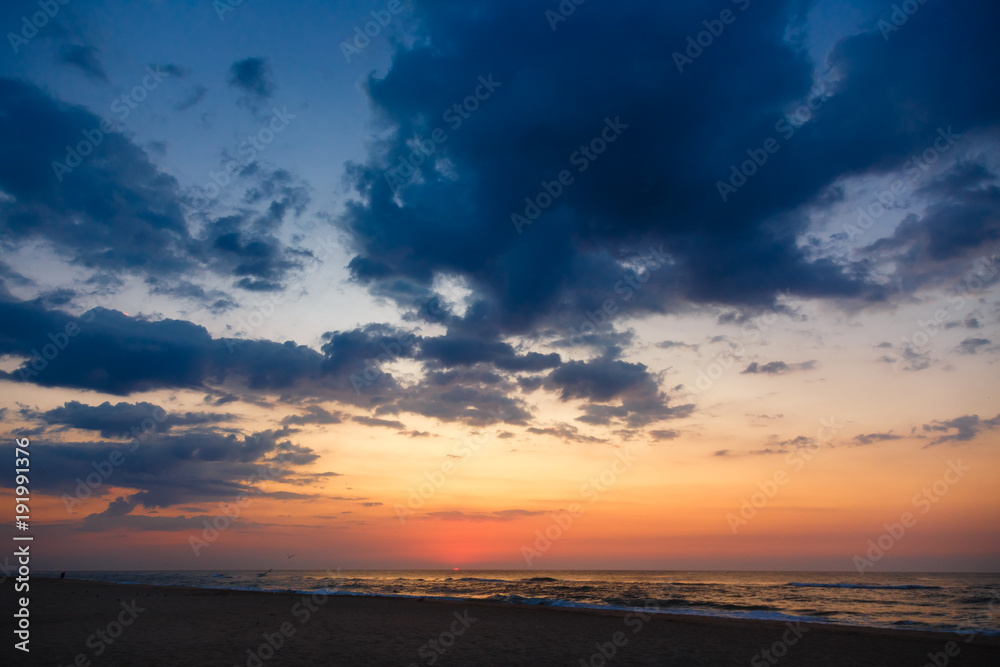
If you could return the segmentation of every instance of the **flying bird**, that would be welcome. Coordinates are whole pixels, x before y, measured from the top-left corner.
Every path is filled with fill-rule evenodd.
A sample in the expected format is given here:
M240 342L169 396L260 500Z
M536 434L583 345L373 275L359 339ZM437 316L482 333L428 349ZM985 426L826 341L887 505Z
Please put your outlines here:
M263 577L273 570L273 568L261 573L257 574L258 577Z
M290 559L295 556L293 555L295 554L290 554L292 555L287 555L287 558Z

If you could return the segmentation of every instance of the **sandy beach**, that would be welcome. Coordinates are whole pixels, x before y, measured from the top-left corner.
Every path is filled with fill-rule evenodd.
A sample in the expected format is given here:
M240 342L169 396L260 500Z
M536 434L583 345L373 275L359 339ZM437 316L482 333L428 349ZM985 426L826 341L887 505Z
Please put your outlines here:
M1000 637L958 636L941 633L697 617L512 606L490 603L225 591L34 579L30 588L30 655L14 650L9 629L2 652L5 665L221 665L552 665L760 665L859 666L936 664L940 665L996 665L1000 659ZM4 595L3 610L8 629L14 608L12 596Z

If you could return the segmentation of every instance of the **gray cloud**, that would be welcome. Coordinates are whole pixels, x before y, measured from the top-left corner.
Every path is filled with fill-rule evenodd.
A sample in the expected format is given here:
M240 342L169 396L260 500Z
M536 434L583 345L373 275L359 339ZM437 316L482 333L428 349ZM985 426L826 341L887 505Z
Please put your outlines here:
M991 345L991 341L989 339L981 338L970 338L963 339L956 350L961 354L972 355L977 354L983 349Z
M889 432L887 433L879 433L861 434L854 437L854 440L860 445L868 445L877 442L896 440L900 439L903 437Z
M478 523L487 522L506 522L528 517L543 515L544 511L531 511L519 509L512 509L486 513L468 513L460 511L444 511L430 512L418 517L427 520L470 522Z
M971 441L983 431L992 430L1000 426L1000 414L991 419L982 419L977 415L968 415L944 421L935 421L923 425L922 430L926 433L945 433L932 441L926 446L931 446L949 442L956 443Z
M97 406L92 406L71 400L60 407L39 413L27 410L20 411L23 417L39 420L48 424L98 432L102 437L109 438L126 436L130 439L134 436L133 429L148 432L166 433L176 426L212 425L237 419L235 415L228 413L211 413L201 412L169 413L160 406L146 402L113 404L105 402Z
M399 421L381 419L379 418L367 416L352 416L351 420L368 426L385 427L400 430L405 429L405 424Z
M762 364L755 362L750 363L740 374L755 374L782 375L797 371L811 370L816 367L816 362L812 360L806 362L790 364L783 361L775 361Z
M342 413L338 412L330 412L319 406L308 406L303 414L299 415L289 415L282 419L282 425L332 424L342 423Z

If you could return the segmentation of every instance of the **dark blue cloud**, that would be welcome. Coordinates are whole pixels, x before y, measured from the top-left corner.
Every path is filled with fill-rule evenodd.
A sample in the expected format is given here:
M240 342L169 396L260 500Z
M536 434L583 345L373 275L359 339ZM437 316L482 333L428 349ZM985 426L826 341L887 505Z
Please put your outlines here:
M838 42L826 63L814 63L801 40L811 2L796 0L753 3L681 74L670 56L727 3L587 3L554 31L536 1L424 0L415 4L415 39L394 44L390 68L364 82L377 128L365 158L345 170L354 195L337 221L353 252L347 268L375 296L399 303L403 325L371 324L325 334L320 352L294 342L219 340L189 321L140 319L100 308L77 318L55 309L72 306L77 291L56 291L24 303L0 287L0 353L32 357L73 325L72 350L34 358L4 378L122 395L165 388L201 390L221 404L240 399L309 404L285 425L334 423L347 417L315 406L327 400L370 409L369 423L403 424L394 417L408 412L464 424L531 423L535 414L525 395L542 387L580 405L579 423L630 428L690 415L692 405L675 406L646 366L621 360L634 338L616 320L723 305L720 323L740 323L765 307L788 313L775 296L827 298L859 307L955 279L974 255L1000 244L998 185L990 157L963 156L914 193L932 203L848 261L821 257L803 240L813 208L841 202L841 179L898 172L944 128L973 142L996 136L1000 94L990 82L1000 68L1000 46L993 36L1000 8L986 1L927 3L887 40L876 27ZM308 214L313 190L289 171L251 161L231 176L240 189L193 213L184 190L131 136L101 128L101 118L24 81L0 78L0 244L13 250L39 241L90 274L94 290L137 274L153 294L198 301L218 314L236 307L235 297L198 279L225 276L235 289L275 293L315 258L306 238L287 227ZM256 56L232 64L227 80L252 110L275 95L270 61ZM781 145L745 184L722 200L716 184L773 138ZM106 415L66 409L56 424L117 424L132 409L107 404ZM94 49L71 47L65 61L98 79L104 75ZM404 389L388 370L400 359L417 364L423 375ZM511 224L541 192L553 202L528 226ZM472 290L462 307L436 293L445 277ZM896 356L911 370L929 366L927 354L904 347ZM750 365L745 373L782 374L795 366L781 361ZM85 141L95 144L76 166L53 167ZM9 285L31 283L2 264L0 274ZM550 343L560 354L527 351L527 343ZM180 107L198 104L206 91L196 86ZM403 179L397 169L416 154L420 160ZM806 101L807 123L788 124ZM565 361L583 349L596 359ZM162 67L174 77L187 74L175 65ZM413 152L430 141L430 156Z
M99 50L93 46L73 45L66 45L60 52L60 62L74 67L90 78L103 82L107 82L107 75L98 57Z
M862 251L882 264L890 262L895 266L895 277L910 290L944 285L957 279L971 269L978 269L977 260L1000 249L1000 179L985 165L985 156L981 155L975 158L963 160L921 188L920 193L931 197L931 203L919 214L909 214L895 229L892 234L865 247ZM986 275L987 283L995 280L995 275Z
M551 373L546 380L546 387L560 391L562 399L584 398L599 401L611 400L630 390L649 382L646 365L615 360L601 359L589 362L571 361Z
M6 121L0 126L0 144L5 148L0 164L0 189L7 195L0 199L0 233L5 246L15 248L37 240L51 245L70 262L104 276L105 281L118 281L123 274L141 275L154 288L179 295L178 289L217 310L224 308L227 297L204 290L199 294L191 279L203 275L233 276L235 286L254 291L281 290L290 275L313 259L310 251L285 246L274 235L286 220L301 216L310 200L309 187L284 170L266 170L255 163L246 166L239 178L248 185L244 209L235 214L207 218L198 235L193 234L184 210L190 203L174 177L160 170L148 154L117 129L117 123L98 117L86 109L62 103L32 85L17 80L0 78L0 113Z
M201 85L197 85L188 93L184 99L177 103L174 107L176 111L184 111L195 106L202 101L208 92L207 88Z
M77 401L68 401L63 406L42 412L22 410L21 416L37 419L47 424L94 431L106 438L123 436L134 437L133 429L138 429L142 432L154 432L165 433L177 426L205 426L235 420L237 416L227 413L207 413L203 412L169 413L160 406L146 402L130 403L120 402L116 404L105 402L96 406L87 405Z
M545 387L560 394L561 400L583 399L583 414L577 420L594 425L609 425L620 422L630 427L638 427L661 420L685 417L693 413L694 405L669 406L669 399L660 389L657 381L644 364L631 363L606 356L588 361L571 361L552 371L543 382Z
M260 340L214 339L204 327L180 320L146 320L99 307L78 317L46 308L41 302L0 301L0 353L29 358L11 373L0 371L0 378L46 386L93 390L118 395L161 389L201 390L218 397L214 405L269 396L291 403L313 398L378 409L375 416L362 419L403 429L402 423L382 417L411 412L450 421L484 424L502 422L526 424L532 414L522 399L507 395L516 391L516 381L484 364L452 370L429 370L416 389L403 390L391 373L380 369L387 362L415 356L420 340L413 334L382 325L372 325L362 330L326 333L322 353L290 341L283 343ZM500 362L518 368L526 363L533 366L540 356L500 356ZM329 418L329 413L307 410L314 420ZM106 412L128 412L112 406Z
M32 482L44 493L81 500L90 495L104 498L112 487L133 489L137 492L122 501L112 501L108 508L112 515L127 513L139 505L149 508L168 507L199 502L228 501L243 495L307 498L316 496L285 491L264 491L258 488L259 483L326 477L337 473L310 473L299 468L314 463L319 457L310 449L290 442L283 431L264 431L242 435L222 433L209 429L180 435L151 434L131 444L107 442L56 442L33 437L32 452L42 473ZM80 503L70 501L68 510ZM3 480L0 485L9 486L11 481Z
M561 362L560 356L554 353L545 355L534 352L519 356L511 345L497 341L485 341L480 338L453 336L445 336L437 338L423 340L421 346L420 359L432 360L445 367L474 365L483 362L491 363L501 370L535 372L558 367Z
M988 82L1000 64L1000 50L987 27L1000 17L1000 9L985 1L924 5L888 43L877 29L840 42L825 65L835 75L826 87L814 86L814 64L796 39L808 2L755 3L682 75L668 56L712 13L705 6L627 2L583 7L553 32L533 2L451 2L427 0L416 7L422 38L411 48L398 47L388 74L368 80L368 94L391 134L373 148L369 161L348 170L358 196L340 222L353 238L356 255L349 266L356 278L381 294L388 283L428 287L438 273L463 275L483 303L477 312L505 332L526 332L541 322L568 324L614 294L625 249L663 244L672 259L627 303L631 315L680 309L684 303L770 306L781 289L794 296L881 301L891 292L861 268L807 255L798 240L810 222L800 208L830 196L829 187L842 177L895 170L943 126L961 133L994 126L1000 114L1000 96ZM617 118L629 127L531 224L519 235L509 219L564 169L572 169L571 156ZM721 199L715 184L773 136L781 148L728 202ZM501 83L457 128L448 124L447 110L474 93L481 75ZM390 175L438 127L447 133L403 184ZM812 100L808 123L793 127L783 115Z
M246 95L246 100L251 104L268 99L272 96L276 87L273 81L270 63L266 58L251 57L233 63L229 70L229 85L243 91Z
M120 272L142 271L161 276L181 273L196 266L182 210L178 183L174 178L158 170L145 153L122 134L110 130L99 117L82 108L60 103L30 84L10 79L0 79L0 142L5 148L0 164L0 188L10 196L0 201L0 224L11 243L33 240L46 240L74 262L93 269Z
M391 389L391 376L374 382L368 392L355 391L346 375L334 375L323 370L324 356L313 349L290 342L251 341L213 338L204 327L180 320L151 321L127 316L120 312L99 308L75 317L56 310L48 310L36 302L0 301L0 354L20 355L30 358L18 369L2 376L10 380L31 382L43 386L88 389L118 395L164 388L206 390L227 387L250 392L278 394L297 391L307 395L336 397L344 401L368 403L372 391ZM355 370L364 370L359 359Z

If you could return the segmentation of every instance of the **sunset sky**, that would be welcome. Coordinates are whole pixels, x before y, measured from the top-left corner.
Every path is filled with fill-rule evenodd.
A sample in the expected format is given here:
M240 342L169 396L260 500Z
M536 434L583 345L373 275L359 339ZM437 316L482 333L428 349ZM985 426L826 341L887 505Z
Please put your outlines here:
M719 0L683 3L474 0L15 1L0 9L0 376L0 432L8 450L0 480L5 527L13 522L14 440L29 438L35 569L439 568L852 570L882 544L870 570L998 570L1000 561L1000 167L1000 5L986 0ZM910 513L904 535L891 532Z

